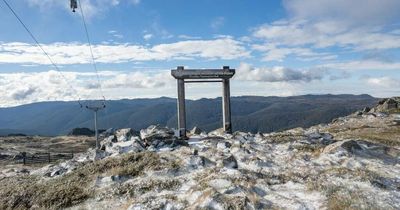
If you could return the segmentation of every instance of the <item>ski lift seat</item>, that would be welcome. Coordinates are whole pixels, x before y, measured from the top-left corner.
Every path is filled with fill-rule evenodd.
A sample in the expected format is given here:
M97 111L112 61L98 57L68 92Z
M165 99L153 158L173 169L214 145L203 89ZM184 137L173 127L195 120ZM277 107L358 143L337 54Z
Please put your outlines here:
M70 2L70 6L72 10L72 12L75 12L75 9L79 8L77 6L77 0L71 0Z

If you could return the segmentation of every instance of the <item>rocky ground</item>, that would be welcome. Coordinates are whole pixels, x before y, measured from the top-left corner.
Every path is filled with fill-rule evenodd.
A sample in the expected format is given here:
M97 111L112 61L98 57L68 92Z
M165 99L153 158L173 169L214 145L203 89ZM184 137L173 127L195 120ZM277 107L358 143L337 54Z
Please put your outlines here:
M101 150L91 149L68 161L32 170L20 175L5 176L0 179L0 209L48 208L91 209L400 209L400 117L399 113L400 98L382 100L379 105L371 109L365 109L350 116L336 119L330 124L320 125L305 129L299 128L277 133L259 134L236 132L232 134L226 134L218 130L208 133L202 132L198 129L192 130L189 141L182 141L175 138L173 130L157 126L152 126L139 132L130 129L108 130L101 144Z

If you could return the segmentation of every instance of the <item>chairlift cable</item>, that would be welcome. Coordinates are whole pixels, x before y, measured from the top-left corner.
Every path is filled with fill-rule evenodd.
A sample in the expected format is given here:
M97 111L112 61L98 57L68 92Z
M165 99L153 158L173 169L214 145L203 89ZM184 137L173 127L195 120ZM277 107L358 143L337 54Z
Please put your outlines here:
M91 41L89 34L88 29L85 18L81 2L82 1L78 0L79 4L79 6L83 23L87 40L89 47L92 60L92 64L94 68L96 75L99 89L100 89L101 96L103 97L105 103L105 98L103 93L102 86L100 81L100 77L99 76L96 62L94 56Z
M36 44L41 50L43 52L50 62L59 73L61 76L67 83L70 89L79 97L76 98L79 98L78 103L80 103L80 98L76 89L72 87L72 86L68 81L68 80L56 64L51 58L48 53L47 53L39 42L33 34L29 29L24 23L20 17L19 17L15 11L11 6L6 0L3 0L3 1L17 19L28 33L34 41Z

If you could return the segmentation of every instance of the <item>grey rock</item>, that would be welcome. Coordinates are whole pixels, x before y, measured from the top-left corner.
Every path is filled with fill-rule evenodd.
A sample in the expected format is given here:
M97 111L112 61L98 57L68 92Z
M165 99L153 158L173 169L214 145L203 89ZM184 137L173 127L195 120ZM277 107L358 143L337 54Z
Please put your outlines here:
M117 135L117 140L120 141L128 141L134 134L134 133L133 129L129 128L124 128L126 129L120 129L115 132L116 137Z
M155 126L153 125L145 129L142 129L140 132L140 136L143 141L148 145L152 144L153 141L158 140L162 141L167 140L173 140L177 138L174 136L174 132L173 130L166 127L162 127L158 125Z
M189 162L189 166L194 169L203 168L205 165L205 161L203 156L193 155L192 157L191 155Z
M100 134L103 135L105 137L110 137L108 136L114 135L114 134L116 130L117 129L111 128L108 129L102 133Z
M194 127L190 132L192 134L198 135L202 133L202 130L199 128L198 127Z
M217 143L217 148L221 150L224 150L231 147L231 143L230 143L226 141L222 141Z
M232 155L224 159L223 160L223 166L227 168L236 169L238 168L238 164L236 158Z

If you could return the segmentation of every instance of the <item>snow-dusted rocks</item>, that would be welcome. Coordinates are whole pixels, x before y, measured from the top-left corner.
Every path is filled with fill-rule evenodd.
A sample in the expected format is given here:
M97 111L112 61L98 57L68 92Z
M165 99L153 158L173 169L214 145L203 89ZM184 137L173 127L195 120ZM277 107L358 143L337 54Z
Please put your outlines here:
M224 159L223 160L223 166L227 168L233 169L237 169L238 168L238 164L236 158L232 155L230 155L230 156Z
M120 129L115 132L115 136L116 136L118 141L128 141L134 134L134 133L133 129L129 128L125 128L127 129Z
M162 127L158 125L154 126L153 124L152 126L150 126L146 129L142 129L140 132L140 136L141 138L146 144L151 145L153 141L157 140L162 141L168 140L172 141L176 139L175 135L174 137L174 132L173 130L166 127Z

